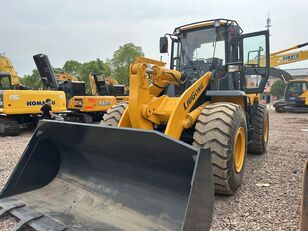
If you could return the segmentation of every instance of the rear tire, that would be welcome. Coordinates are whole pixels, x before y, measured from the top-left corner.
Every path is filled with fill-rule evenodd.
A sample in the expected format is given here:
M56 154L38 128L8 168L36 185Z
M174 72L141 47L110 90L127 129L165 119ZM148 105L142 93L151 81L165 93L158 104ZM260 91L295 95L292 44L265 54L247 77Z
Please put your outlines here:
M127 103L121 103L116 105L115 105L110 109L109 109L103 117L103 120L101 124L107 126L118 126L118 124L124 112L127 107Z
M268 142L269 132L269 116L268 111L266 105L260 104L259 104L256 111L255 111L253 116L251 138L251 142L248 146L248 152L254 154L264 154L266 151L267 146Z
M20 134L19 123L18 121L12 118L4 117L0 117L0 135L3 136L18 136Z
M247 151L247 125L244 111L241 106L231 103L224 102L226 103L214 103L207 106L203 109L197 121L193 138L194 139L193 146L203 148L211 148L213 175L214 188L216 194L233 195L241 184L244 170L245 159Z

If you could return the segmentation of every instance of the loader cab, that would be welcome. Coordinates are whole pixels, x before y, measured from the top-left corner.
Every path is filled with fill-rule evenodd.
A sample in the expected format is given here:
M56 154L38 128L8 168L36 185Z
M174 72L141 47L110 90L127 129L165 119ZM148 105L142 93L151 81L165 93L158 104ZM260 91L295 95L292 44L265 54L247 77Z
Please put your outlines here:
M182 72L182 80L184 86L175 87L174 94L179 95L208 71L212 72L212 79L211 90L239 90L248 93L261 93L264 89L268 78L269 62L269 50L268 31L264 31L243 35L241 27L234 20L220 19L204 21L177 27L172 34L167 34L160 39L160 50L162 54L168 52L168 36L171 41L171 51L170 68ZM169 86L167 91L171 92Z

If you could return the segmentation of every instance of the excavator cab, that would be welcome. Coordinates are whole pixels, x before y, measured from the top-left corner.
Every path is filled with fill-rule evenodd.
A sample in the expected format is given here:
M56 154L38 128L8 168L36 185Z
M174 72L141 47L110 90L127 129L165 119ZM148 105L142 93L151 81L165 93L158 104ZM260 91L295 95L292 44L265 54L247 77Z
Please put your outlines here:
M12 89L11 80L11 75L8 73L0 73L0 90L7 90Z
M283 98L275 103L274 105L275 109L275 111L279 113L286 112L290 112L307 113L308 111L308 80L302 79L293 79L295 80L291 80L286 84Z

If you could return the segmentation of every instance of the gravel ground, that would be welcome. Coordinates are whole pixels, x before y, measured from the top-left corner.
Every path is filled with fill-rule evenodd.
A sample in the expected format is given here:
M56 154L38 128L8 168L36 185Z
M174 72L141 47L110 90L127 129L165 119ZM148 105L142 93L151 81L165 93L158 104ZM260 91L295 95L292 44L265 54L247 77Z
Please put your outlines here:
M275 230L299 230L300 201L303 161L308 158L308 114L279 114L270 111L270 138L268 150L266 154L261 156L253 155L248 155L243 183L236 195L232 197L216 197L212 230ZM0 189L2 188L27 144L31 136L31 131L27 131L18 137L0 137ZM12 218L2 218L0 221L0 230L7 230L17 222Z

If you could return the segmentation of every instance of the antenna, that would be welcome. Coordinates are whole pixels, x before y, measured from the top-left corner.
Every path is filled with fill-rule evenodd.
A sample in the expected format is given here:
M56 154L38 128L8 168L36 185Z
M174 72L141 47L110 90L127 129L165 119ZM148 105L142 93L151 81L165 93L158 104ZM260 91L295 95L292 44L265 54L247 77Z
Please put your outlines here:
M271 21L269 14L268 12L268 16L266 20L266 25L265 26L269 32L270 27L272 26Z

